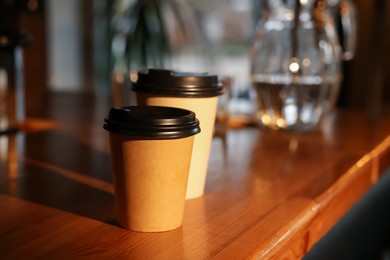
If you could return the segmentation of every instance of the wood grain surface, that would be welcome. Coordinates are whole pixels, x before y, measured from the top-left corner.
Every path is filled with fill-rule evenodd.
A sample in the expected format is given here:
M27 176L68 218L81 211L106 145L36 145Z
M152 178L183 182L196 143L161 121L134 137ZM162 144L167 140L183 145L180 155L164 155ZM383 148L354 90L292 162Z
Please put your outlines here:
M337 111L325 119L320 127L312 132L297 134L261 130L255 127L227 129L225 141L218 137L213 138L205 196L186 201L183 227L165 233L142 233L125 230L116 224L114 201L107 133L102 128L103 120L109 108L109 103L67 95L53 96L44 106L42 119L59 124L48 124L50 128L31 131L21 131L13 135L0 136L0 259L7 259L227 259L299 259L349 210L370 187L380 180L381 172L390 165L390 116L374 121L367 119L358 111Z

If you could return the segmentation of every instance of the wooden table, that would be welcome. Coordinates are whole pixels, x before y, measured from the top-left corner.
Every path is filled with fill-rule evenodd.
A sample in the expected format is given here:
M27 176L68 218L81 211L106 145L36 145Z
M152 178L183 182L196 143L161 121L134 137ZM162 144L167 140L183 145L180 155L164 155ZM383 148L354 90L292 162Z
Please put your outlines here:
M379 178L384 169L390 166L390 116L377 121L370 121L357 111L338 111L325 119L320 129L304 134L289 134L285 132L261 131L254 127L230 128L226 134L226 143L216 136L213 141L205 196L187 201L183 226L173 231L162 233L138 233L119 228L115 222L113 189L106 133L102 128L103 119L108 111L109 103L93 99L86 100L64 95L51 98L45 105L50 110L42 110L41 116L46 120L54 120L60 124L45 124L41 127L27 127L27 131L0 137L0 259L74 259L81 258L104 259L236 259L257 258L294 259L302 257L321 237ZM31 126L40 121L29 120Z

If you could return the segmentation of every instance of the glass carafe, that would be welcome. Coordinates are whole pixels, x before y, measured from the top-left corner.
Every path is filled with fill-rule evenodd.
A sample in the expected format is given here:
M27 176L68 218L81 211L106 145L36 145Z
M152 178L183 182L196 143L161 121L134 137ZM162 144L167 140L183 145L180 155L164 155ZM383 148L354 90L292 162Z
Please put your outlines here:
M333 14L330 10L328 3L324 0L267 0L263 17L258 23L257 34L251 49L251 79L257 95L257 111L256 117L260 125L275 129L284 129L296 131L308 131L317 125L324 113L332 109L337 99L340 82L342 77L341 64L342 52L333 18Z

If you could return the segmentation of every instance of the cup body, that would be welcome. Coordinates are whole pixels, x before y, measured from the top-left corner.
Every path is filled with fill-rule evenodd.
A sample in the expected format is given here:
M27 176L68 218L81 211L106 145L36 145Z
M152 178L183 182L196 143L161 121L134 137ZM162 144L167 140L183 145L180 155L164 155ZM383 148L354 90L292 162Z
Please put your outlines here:
M189 177L186 195L186 199L191 199L203 196L207 177L208 165L212 139L214 130L218 98L217 96L209 97L184 97L164 96L139 92L137 92L137 103L141 105L177 107L187 109L195 112L196 116L199 120L202 131L194 137L194 141L192 153L191 164L189 172Z
M138 78L133 84L132 89L136 92L137 104L149 106L161 106L174 107L186 109L193 111L196 115L200 122L202 132L195 137L186 196L187 199L197 198L203 195L205 187L211 143L214 130L219 95L223 94L224 89L222 84L218 80L216 75L205 73L179 72L170 70L158 69L149 69L138 72Z
M117 221L123 227L134 231L147 232L161 232L171 230L182 226L185 203L185 198L194 139L194 135L200 132L199 123L192 111L175 108L148 106L136 106L134 107L114 108L110 110L110 115L106 117L104 127L109 133L110 150L115 194Z
M194 136L187 137L183 139L153 140L145 140L114 133L109 133L116 204L116 213L118 222L121 226L131 230L145 232L158 232L171 230L179 227L182 225L185 202L185 197Z

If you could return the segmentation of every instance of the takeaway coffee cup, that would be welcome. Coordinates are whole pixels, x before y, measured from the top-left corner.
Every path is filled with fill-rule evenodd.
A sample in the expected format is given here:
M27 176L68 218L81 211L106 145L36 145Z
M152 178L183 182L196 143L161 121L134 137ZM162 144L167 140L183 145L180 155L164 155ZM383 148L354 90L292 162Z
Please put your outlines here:
M217 108L218 96L223 93L223 87L219 82L217 76L205 73L196 73L178 72L170 70L156 69L140 70L137 80L133 84L133 89L136 93L138 105L162 106L177 107L194 111L200 122L202 132L195 137L194 145L192 155L186 198L190 199L202 196L204 192L211 144L213 133Z
M135 231L146 232L160 232L174 229L182 226L186 190L193 144L195 134L200 132L199 122L192 111L176 108L152 106L128 106L130 107L111 108L104 122L104 127L109 133L110 146L116 205L116 213L119 224L125 228Z

